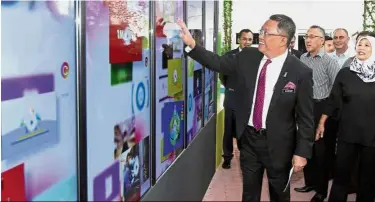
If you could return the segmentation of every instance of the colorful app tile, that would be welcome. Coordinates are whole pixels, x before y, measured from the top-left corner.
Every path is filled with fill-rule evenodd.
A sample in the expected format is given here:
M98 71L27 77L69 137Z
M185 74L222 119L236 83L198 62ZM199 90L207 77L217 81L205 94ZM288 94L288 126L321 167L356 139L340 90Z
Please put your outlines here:
M1 176L2 180L1 185L1 201L26 201L25 181L24 164L20 164L20 165L14 167L4 172L2 172Z
M188 131L192 129L193 125L194 117L195 110L194 87L193 83L194 79L193 77L189 77L188 80L188 85L187 90L188 88L187 101L187 129Z
M2 101L2 114L11 115L2 119L2 160L15 161L28 155L33 154L59 142L58 126L57 121L57 108L58 102L54 88L54 78L52 74L46 75L37 75L22 77L3 79L3 86L6 90L2 92L6 99Z
M202 80L202 69L194 71L194 79L193 83L194 89L194 97L195 97L202 94L203 87L202 84L203 83Z
M138 196L140 191L140 187L141 181L140 182L142 168L141 165L140 150L139 152L140 147L138 143L129 149L121 155L120 160L120 174L121 192L121 196L126 200L124 201L129 201L129 198L134 198L134 196Z
M182 60L180 59L172 59L168 60L168 95L171 96L172 96L180 92L182 92L183 88L183 83L182 85L183 80L182 75Z
M200 96L195 97L195 109L193 123L192 137L194 138L199 130L201 129L202 125L203 117L202 100L202 96L198 95Z
M142 61L142 37L137 37L133 31L124 23L119 24L109 24L109 30L110 28L109 35L110 40L109 43L109 59L111 64L121 63L125 63L137 61Z
M130 148L134 145L138 143L137 141L136 134L136 121L135 116L133 116L119 123L114 126L114 142L116 146L115 149L115 158L116 158L121 155Z
M95 201L111 201L118 200L120 196L120 165L119 161L115 161L114 163L107 168L94 178L93 183L94 194L93 199Z
M178 101L176 102L169 102L164 104L164 106L162 110L162 130L164 138L164 143L163 156L164 156L174 151L178 148L180 148L183 146L184 128L184 117L183 110L184 102L182 101Z
M66 62L64 62L61 67L61 74L64 79L67 79L69 75L70 68L68 63Z
M49 93L54 91L55 89L54 76L53 74L40 74L36 75L32 75L21 77L10 78L6 78L1 80L1 101L5 101L24 97L25 92L30 91L34 91L39 94Z
M194 69L195 64L193 59L189 58L188 61L188 77L193 77L194 75L194 71L195 67Z
M133 71L133 63L131 62L129 63L115 64L111 64L111 86L114 86L120 84L127 83L132 81Z
M132 114L136 115L144 111L150 107L150 83L149 79L140 79L142 80L138 80L132 84Z

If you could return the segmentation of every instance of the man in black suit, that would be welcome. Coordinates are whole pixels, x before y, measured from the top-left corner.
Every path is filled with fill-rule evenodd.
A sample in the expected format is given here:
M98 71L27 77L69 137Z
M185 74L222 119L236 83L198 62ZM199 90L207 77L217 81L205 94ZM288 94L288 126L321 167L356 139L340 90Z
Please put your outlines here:
M290 54L296 56L299 60L300 58L301 57L303 53L298 50L294 49L295 43L295 39L296 39L294 35L293 37L290 44L289 49Z
M236 121L234 113L235 99L234 94L236 82L236 78L232 76L228 75L220 74L220 79L225 88L224 108L225 110L225 125L223 141L223 155L224 161L221 168L228 169L231 167L231 160L233 157L233 139L236 135L235 125ZM248 29L244 29L240 31L238 40L240 45L239 47L226 53L226 55L234 55L242 51L246 47L251 47L253 39L253 33Z
M294 172L301 171L307 162L306 158L311 158L314 134L312 71L295 57L288 54L288 50L290 42L295 33L295 24L292 19L284 15L272 15L265 23L259 33L259 50L252 48L245 48L239 53L235 55L218 56L195 43L183 21L178 22L181 28L181 38L187 46L185 50L190 57L209 68L228 75L233 75L237 78L235 96L236 100L235 107L237 137L240 141L241 146L240 153L240 161L243 178L243 201L260 201L263 175L266 169L269 183L270 197L271 201L290 201L290 188L288 184L289 170L293 167Z

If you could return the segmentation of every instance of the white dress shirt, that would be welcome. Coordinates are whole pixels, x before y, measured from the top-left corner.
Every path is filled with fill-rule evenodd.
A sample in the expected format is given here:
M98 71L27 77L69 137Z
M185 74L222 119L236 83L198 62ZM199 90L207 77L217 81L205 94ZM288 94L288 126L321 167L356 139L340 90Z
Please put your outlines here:
M349 48L342 54L341 55L337 55L336 50L334 52L327 54L330 56L338 62L341 69L343 66L343 65L348 58L355 56L355 50L354 52L351 48L347 47Z
M274 86L275 86L280 74L281 70L288 55L288 51L286 51L286 52L279 56L272 59L271 60L272 62L268 65L266 70L265 89L264 101L262 117L262 128L266 128L266 123L267 115L269 107L274 90ZM254 106L256 98L256 94L258 82L259 75L263 66L267 60L268 58L264 56L259 66L258 72L257 74L255 88L254 87L253 103L251 108L252 110L248 124L248 125L253 126L253 118Z
M266 74L265 89L265 93L263 109L262 116L262 128L266 128L266 123L267 115L269 107L274 90L274 86L275 86L280 74L281 70L288 55L288 49L287 51L281 55L270 60L272 61L267 67ZM253 126L253 117L254 107L256 96L256 92L258 81L259 75L263 66L267 60L268 58L264 56L259 66L259 69L257 74L255 87L254 90L253 103L251 109L252 107L252 112L249 120L248 125ZM187 53L191 51L192 49L188 46L184 49Z

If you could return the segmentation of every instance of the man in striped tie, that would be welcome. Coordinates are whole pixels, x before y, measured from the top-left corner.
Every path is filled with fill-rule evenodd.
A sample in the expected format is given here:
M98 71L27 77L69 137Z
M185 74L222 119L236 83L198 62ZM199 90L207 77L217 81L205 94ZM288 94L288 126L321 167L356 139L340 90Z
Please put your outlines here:
M187 46L185 50L189 56L208 68L227 75L233 75L237 79L234 96L236 101L234 112L237 119L236 124L237 137L241 144L240 153L240 161L243 178L243 190L242 201L260 201L261 197L262 181L264 170L266 170L269 184L270 196L271 201L290 201L290 189L288 184L289 174L291 168L296 172L301 171L312 154L314 130L313 110L312 71L297 58L288 53L288 48L296 30L295 24L290 17L279 14L270 17L264 24L259 32L259 48L244 48L239 54L220 56L206 50L195 42L185 24L181 20L179 24L181 28L181 38Z

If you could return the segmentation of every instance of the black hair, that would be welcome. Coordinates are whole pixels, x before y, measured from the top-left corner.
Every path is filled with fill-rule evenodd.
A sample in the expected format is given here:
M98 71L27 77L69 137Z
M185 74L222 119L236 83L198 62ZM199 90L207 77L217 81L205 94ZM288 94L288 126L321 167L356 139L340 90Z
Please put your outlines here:
M285 15L281 14L277 14L273 15L268 19L278 22L278 29L279 33L283 32L286 34L287 40L287 46L288 48L292 39L295 34L296 30L296 26L293 20L289 17Z
M242 34L245 33L249 33L249 31L252 35L254 33L249 29L242 29L239 33L239 38L241 38Z

